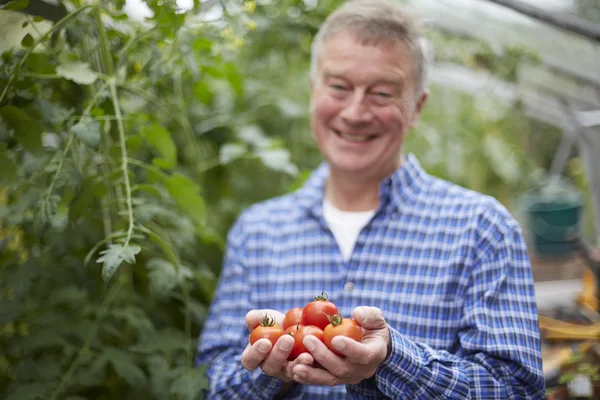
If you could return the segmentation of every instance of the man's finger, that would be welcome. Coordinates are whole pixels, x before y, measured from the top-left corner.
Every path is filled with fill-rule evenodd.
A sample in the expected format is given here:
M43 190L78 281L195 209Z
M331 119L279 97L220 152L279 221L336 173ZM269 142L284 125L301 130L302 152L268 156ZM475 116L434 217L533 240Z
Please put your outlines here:
M365 329L374 330L383 329L387 327L387 325L384 318L383 313L380 308L374 307L360 306L355 308L352 315L356 322L360 325Z
M242 366L246 369L251 371L259 367L260 364L264 361L272 346L270 341L267 339L260 339L251 346L249 344L242 353L241 362Z
M313 357L315 361L331 372L337 371L340 372L345 368L345 362L326 347L326 345L314 336L310 335L303 338L303 344Z
M262 365L262 369L265 374L273 376L278 376L282 373L282 368L292 350L294 343L294 339L288 335L284 335L279 338L275 345L265 360Z
M284 315L278 311L270 309L260 309L256 310L252 310L247 313L245 318L248 330L251 331L257 326L258 326L267 314L275 320L276 324L282 325L284 317Z
M293 368L297 365L312 365L314 362L314 358L308 353L302 353L295 359L287 364L286 371L286 375L290 380L293 379Z
M355 364L364 364L362 365L370 364L375 358L382 357L382 355L387 353L387 347L383 339L377 340L372 340L367 343L362 343L346 337L340 336L333 338L331 344L338 352L342 354L345 360Z
M328 371L323 369L317 368L311 366L299 364L293 368L293 379L297 382L304 384L310 385L331 386L335 386L344 383L343 381L336 377Z

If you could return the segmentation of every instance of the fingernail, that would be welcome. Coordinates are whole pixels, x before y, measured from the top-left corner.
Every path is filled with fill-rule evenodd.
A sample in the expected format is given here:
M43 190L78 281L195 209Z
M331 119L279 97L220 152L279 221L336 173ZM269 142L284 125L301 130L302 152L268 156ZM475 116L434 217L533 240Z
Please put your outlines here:
M284 341L280 343L280 349L286 351L291 349L293 345L293 342L288 340L284 340Z
M258 349L258 350L262 352L266 352L271 348L270 343L264 342L263 342L259 344Z
M341 350L345 348L346 344L344 340L342 339L332 340L332 344L337 350Z
M312 340L311 338L307 337L305 339L304 337L303 343L307 350L311 351L315 349L315 344Z
M302 372L299 372L295 374L294 377L295 380L304 380L306 377L306 373Z

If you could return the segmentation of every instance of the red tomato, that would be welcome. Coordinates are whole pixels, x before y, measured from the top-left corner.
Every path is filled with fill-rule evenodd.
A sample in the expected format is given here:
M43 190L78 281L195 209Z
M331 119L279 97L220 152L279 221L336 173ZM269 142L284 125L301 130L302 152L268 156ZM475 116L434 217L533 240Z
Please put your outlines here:
M296 331L305 326L299 323L298 324L290 326L285 329L284 334L289 334L293 337L295 335Z
M313 335L323 342L324 331L316 326L304 326L300 325L299 329L293 333L294 340L295 342L294 347L287 360L293 360L299 356L300 354L308 352L306 348L304 347L303 342L304 337L309 335Z
M302 314L302 325L311 325L319 327L320 329L324 329L330 322L328 317L338 314L337 306L333 302L329 301L326 293L322 292L321 295L314 297L314 300L306 305L303 309Z
M293 325L298 325L296 324L301 323L302 315L302 310L304 310L300 307L296 307L291 309L286 313L282 327L284 330Z
M251 332L250 337L250 344L252 345L260 339L265 338L269 340L272 344L274 346L278 339L283 335L284 331L280 326L275 323L274 319L267 314L258 326Z
M339 315L334 315L331 319L331 323L325 328L323 341L328 348L335 354L342 356L331 344L333 338L337 336L345 336L360 342L363 337L362 328L354 319L348 318L344 318Z
M296 333L299 329L304 327L304 326L298 323L298 324L290 326L284 331L284 335L287 334L295 338ZM292 351L288 357L288 360L291 361L295 359L297 357L294 354L293 349Z

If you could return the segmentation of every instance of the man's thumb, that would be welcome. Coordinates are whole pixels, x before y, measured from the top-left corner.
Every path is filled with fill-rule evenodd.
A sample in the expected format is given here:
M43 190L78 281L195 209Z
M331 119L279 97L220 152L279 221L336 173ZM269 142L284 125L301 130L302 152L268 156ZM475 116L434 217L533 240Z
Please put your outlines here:
M381 310L375 307L359 306L354 309L353 313L353 317L357 323L363 327L363 328L372 330L381 329L385 328L387 325L384 318Z

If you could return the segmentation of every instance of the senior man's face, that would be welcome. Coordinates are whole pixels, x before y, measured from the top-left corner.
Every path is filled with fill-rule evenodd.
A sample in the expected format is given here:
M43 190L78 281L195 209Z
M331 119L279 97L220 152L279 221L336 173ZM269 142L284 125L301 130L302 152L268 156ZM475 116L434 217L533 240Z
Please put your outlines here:
M341 32L328 39L321 48L318 70L311 87L311 127L318 146L329 163L333 173L345 175L358 179L380 179L399 167L403 141L408 130L416 124L427 95L416 97L413 59L407 45L385 41L372 44L361 44L351 32Z

